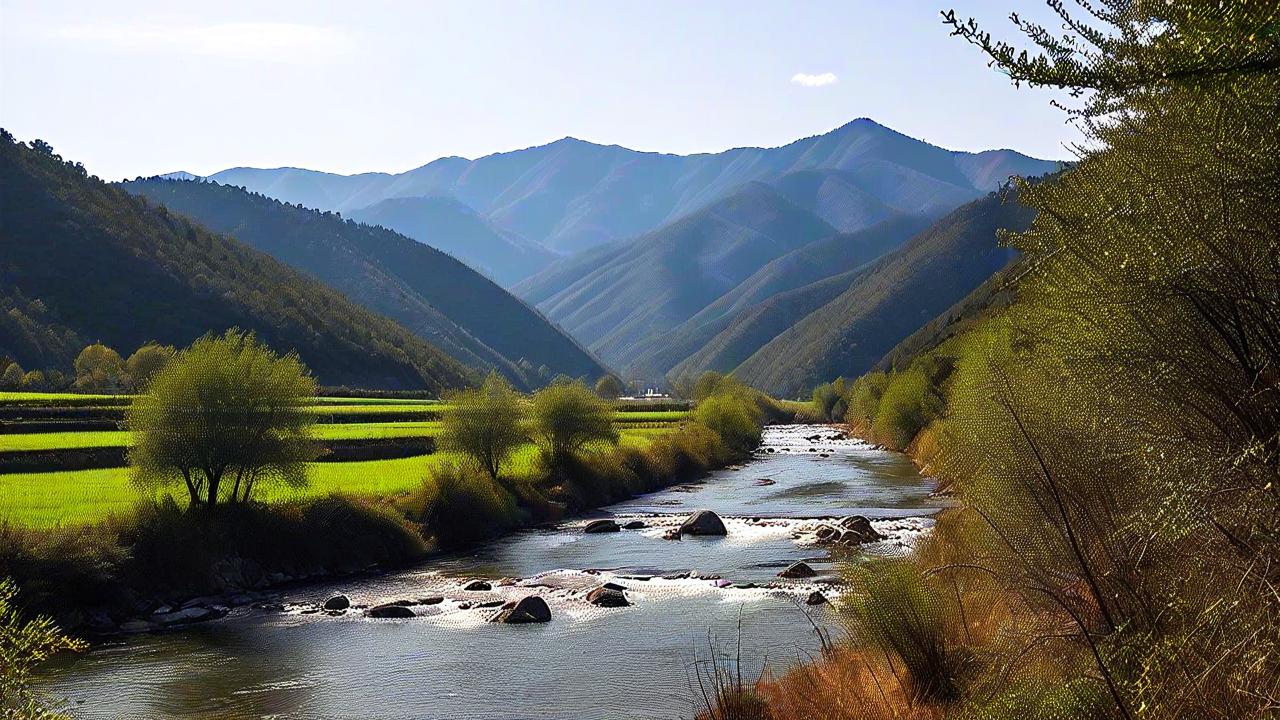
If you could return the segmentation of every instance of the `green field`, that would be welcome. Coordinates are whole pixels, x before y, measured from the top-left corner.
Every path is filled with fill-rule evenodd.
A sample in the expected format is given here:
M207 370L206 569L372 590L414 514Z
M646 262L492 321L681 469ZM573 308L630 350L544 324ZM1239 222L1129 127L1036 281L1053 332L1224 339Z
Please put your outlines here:
M143 498L130 481L127 467L99 469L0 474L0 522L38 528L91 523L130 509ZM318 441L332 441L434 437L440 431L439 412L449 406L432 399L318 397L311 410L331 421L317 424L312 432ZM365 497L392 497L416 489L432 465L453 460L453 455L441 453L399 459L313 463L308 466L308 483L304 488L266 487L260 499L278 501L339 493ZM23 420L6 425L7 432L0 433L0 452L75 450L129 446L132 433L122 430L22 432ZM644 447L685 418L687 411L647 409L620 409L615 415L624 447ZM132 396L2 392L0 407L63 408L110 408L117 413ZM530 444L517 452L507 472L517 478L532 475L537 451ZM363 416L360 422L341 422L345 415ZM389 421L376 421L379 415L387 415ZM406 414L423 419L404 419Z

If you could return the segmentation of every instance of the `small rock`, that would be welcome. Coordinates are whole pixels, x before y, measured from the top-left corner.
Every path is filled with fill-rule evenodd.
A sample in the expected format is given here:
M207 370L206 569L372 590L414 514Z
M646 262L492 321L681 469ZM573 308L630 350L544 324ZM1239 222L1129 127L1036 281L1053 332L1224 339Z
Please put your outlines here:
M586 600L594 605L601 607L625 607L631 604L625 595L623 591L604 586L601 586L590 591L586 596Z
M504 605L502 610L493 616L491 622L510 624L541 623L550 621L551 617L550 610L544 599L536 595L531 595Z
M601 587L608 589L620 591L624 591L628 588L620 584L612 582L605 582Z
M463 610L467 610L471 609L472 605L470 602L462 602L458 604L458 609Z
M476 580L467 584L463 589L467 591L490 591L492 587L490 582L482 580Z
M818 591L812 591L806 599L806 604L812 606L820 605L828 602L828 600L822 592Z
M441 596L433 596L431 597L421 598L418 600L419 604L424 605L434 605L442 603L445 599Z
M662 537L666 540L674 540L678 541L681 540L681 533L679 528L673 528L663 533Z
M336 611L345 610L349 608L351 604L349 598L345 595L340 594L332 597L324 602L323 608L328 611Z
M384 604L391 605L396 605L404 607L409 607L413 605L418 604L416 600L406 599L398 599Z
M415 613L407 607L395 604L382 604L370 608L365 611L366 616L372 618L389 619L410 618L415 617Z
M761 478L755 482L755 485L760 486L768 486L773 485L777 482L770 478Z
M688 534L698 536L722 536L727 535L727 531L721 518L715 513L709 510L699 510L682 524L677 531L681 534Z
M583 532L589 534L615 532L619 532L620 528L617 522L611 519L599 519L590 522L584 527Z
M225 615L229 609L222 606L214 606L210 607L193 607L162 614L153 615L152 620L163 626L168 626L193 623L216 619Z
M505 604L503 600L494 600L479 603L474 606L477 608L486 608L499 607Z
M632 520L623 525L623 529L631 530L642 529L647 527L647 523L641 520Z
M798 561L789 566L778 574L779 577L788 579L811 578L817 575L813 568L803 561Z

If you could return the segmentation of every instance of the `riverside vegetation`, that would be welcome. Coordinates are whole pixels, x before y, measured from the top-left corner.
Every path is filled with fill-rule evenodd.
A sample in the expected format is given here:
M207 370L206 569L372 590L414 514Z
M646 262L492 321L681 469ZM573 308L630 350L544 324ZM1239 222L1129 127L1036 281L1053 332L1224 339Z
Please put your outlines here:
M198 596L215 596L190 619L211 619L226 611L219 604L252 601L264 587L285 581L398 566L423 559L435 549L455 547L523 526L559 520L566 515L685 479L744 457L759 441L761 424L784 412L765 397L727 378L708 376L692 412L664 409L625 412L578 381L561 378L530 397L517 392L500 376L492 374L480 387L456 392L430 405L439 452L403 460L397 476L380 488L366 476L390 469L375 463L314 462L326 449L316 435L317 419L333 408L357 411L422 408L420 401L314 397L315 382L295 354L276 355L252 334L234 331L202 338L164 363L126 408L129 468L82 471L123 474L132 494L130 505L104 518L36 528L16 522L10 508L0 528L0 574L20 586L22 603L55 646L76 649L79 642L59 639L49 618L80 631L115 632L167 603ZM3 646L34 661L43 656L26 637L13 609ZM26 393L20 401L69 406L118 400L116 395L78 396ZM25 687L25 666L15 665L4 681ZM324 477L337 471L349 484ZM364 466L341 473L343 465Z
M950 337L940 336L894 368L817 388L810 412L824 419L844 420L866 438L909 452L963 502L940 516L934 533L911 557L850 567L845 608L851 639L828 645L821 659L759 684L731 683L707 718L1265 718L1280 710L1280 342L1280 164L1280 12L1273 3L1101 2L1070 14L1059 4L1068 37L1013 18L1044 54L1027 55L948 13L946 21L1018 83L1076 89L1083 102L1073 111L1093 141L1074 168L1041 184L1020 184L1018 200L1038 212L1030 229L1005 238L1024 257L1010 285L1014 302L973 311Z

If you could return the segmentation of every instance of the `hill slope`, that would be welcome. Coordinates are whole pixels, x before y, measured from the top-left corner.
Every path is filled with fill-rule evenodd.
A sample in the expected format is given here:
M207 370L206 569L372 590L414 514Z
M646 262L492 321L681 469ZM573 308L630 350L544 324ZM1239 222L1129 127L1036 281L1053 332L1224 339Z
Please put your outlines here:
M534 387L557 373L594 378L605 372L598 362L534 310L452 256L388 230L344 220L335 215L289 205L239 188L208 182L153 179L124 183L125 188L241 241L315 277L369 309L388 316L471 367L498 370L519 386ZM537 368L546 365L545 377L540 377Z
M468 265L486 274L501 286L508 287L541 270L558 257L555 253L510 231L499 228L456 199L444 195L387 199L348 214L352 219L365 224L384 227L454 256Z
M999 246L995 235L1000 228L1023 230L1031 221L1032 211L995 193L956 210L858 275L844 292L777 335L734 369L743 380L773 393L788 397L836 376L854 377L868 370L898 343L970 293L1013 259L1013 251Z
M889 208L915 214L934 201L943 212L998 187L1009 175L1042 175L1058 165L1006 150L969 153L943 149L901 134L864 118L829 132L774 148L745 148L685 156L643 152L567 138L549 144L475 159L444 158L401 174L373 173L345 176L294 168L232 168L210 177L304 206L350 212L389 198L446 195L454 197L499 226L564 254L648 232L725 196L751 181L771 182L797 171L830 170L852 173L846 176L798 178L782 192L808 208L799 198L811 194L816 214L844 230L859 229L849 222L877 222Z
M253 331L278 351L296 350L321 383L380 388L423 388L437 392L466 383L472 374L447 355L390 320L357 306L339 293L281 262L94 178L50 152L27 147L0 132L0 287L5 288L6 301L39 302L41 312L24 315L28 338L75 334L79 339L100 340L126 353L151 339L182 346L208 332L236 326ZM1 349L28 368L69 366L72 358L62 354L75 344L22 342Z
M754 183L732 195L649 234L599 248L566 259L517 287L517 291L616 367L630 366L641 344L680 325L774 259L822 237L834 234L834 228L799 208L766 185Z
M770 262L678 327L641 345L633 367L648 375L662 375L679 366L675 375L696 374L707 369L730 371L788 324L797 321L814 308L793 297L785 301L768 304L775 297L856 269L895 249L930 224L926 218L915 216L895 216L864 230L833 235L808 244ZM786 307L794 310L792 315L781 314Z

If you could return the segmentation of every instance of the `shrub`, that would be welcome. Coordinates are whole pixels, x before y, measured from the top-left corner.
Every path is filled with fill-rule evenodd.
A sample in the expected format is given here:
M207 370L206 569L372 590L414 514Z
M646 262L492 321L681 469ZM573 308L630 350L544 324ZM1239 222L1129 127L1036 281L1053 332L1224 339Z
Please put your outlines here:
M763 413L757 403L755 392L743 387L726 388L702 400L693 410L692 419L716 433L727 448L736 453L746 453L759 444L762 432L761 425Z
M948 703L960 699L972 663L970 655L958 640L950 626L949 608L934 589L928 585L919 568L905 558L874 561L855 568L851 572L852 595L847 603L857 639L899 658L907 671L913 701Z
M31 672L37 665L58 652L67 651L81 651L87 647L84 643L64 635L48 617L42 616L29 621L23 619L14 603L18 590L10 578L0 578L0 716L7 718L27 718L34 720L68 717L48 705L48 700L30 687Z
M532 399L530 413L530 428L534 441L541 449L544 461L553 474L560 471L563 463L570 461L589 444L599 442L617 443L619 436L614 424L612 405L600 398L583 384L575 381L557 381L536 393Z
M513 496L485 473L473 467L458 463L444 463L434 468L423 484L415 503L418 507L417 514L425 533L434 537L439 545L446 547L462 545L493 536L520 523L521 513Z
M943 404L929 376L920 368L913 365L909 370L892 375L880 398L872 428L876 439L898 449L906 447L920 430L941 414Z
M889 382L889 376L882 372L870 372L858 378L849 385L845 397L846 407L845 422L868 429L874 421L878 411L880 400Z

